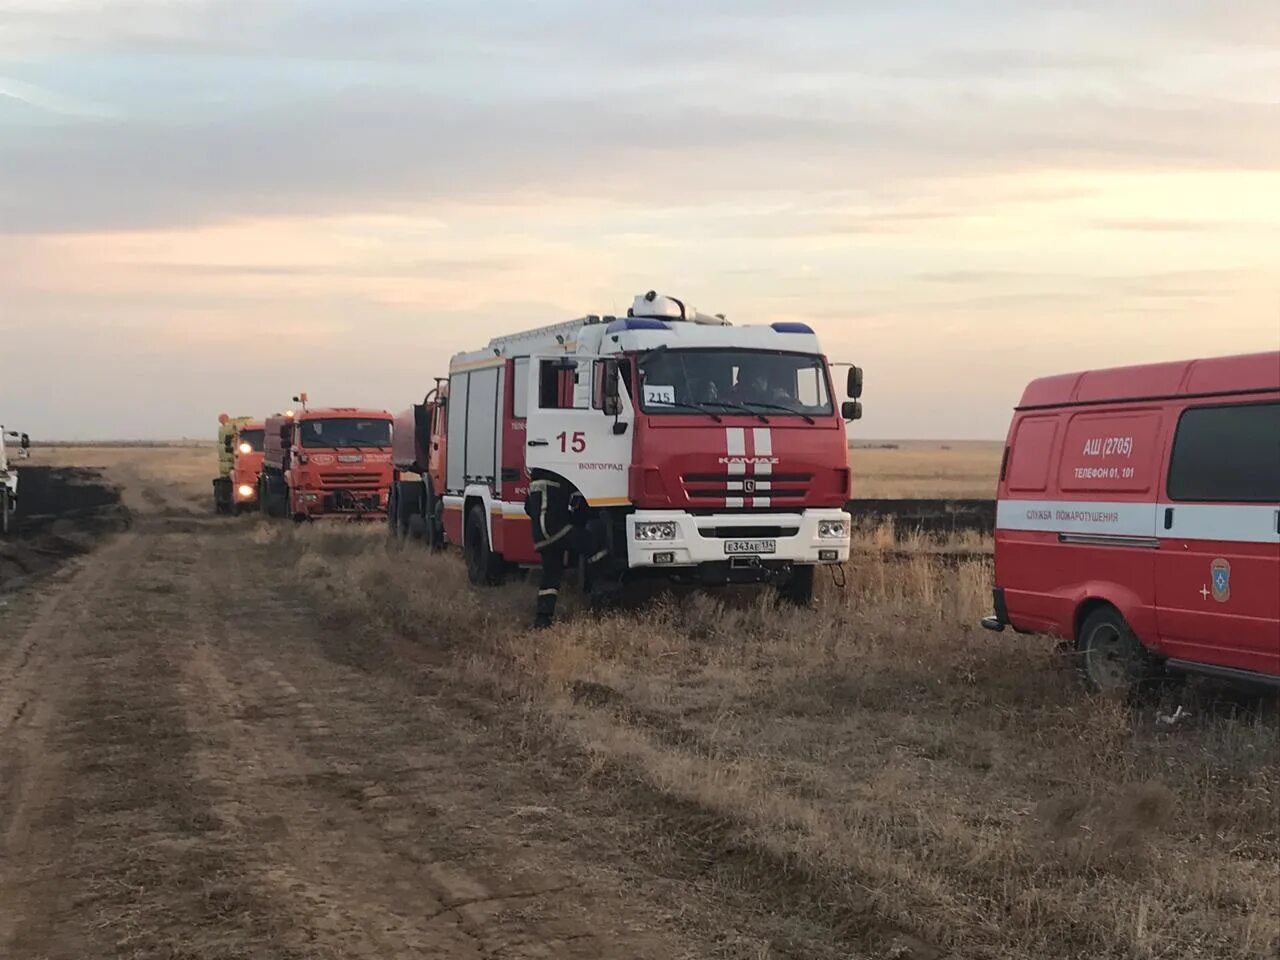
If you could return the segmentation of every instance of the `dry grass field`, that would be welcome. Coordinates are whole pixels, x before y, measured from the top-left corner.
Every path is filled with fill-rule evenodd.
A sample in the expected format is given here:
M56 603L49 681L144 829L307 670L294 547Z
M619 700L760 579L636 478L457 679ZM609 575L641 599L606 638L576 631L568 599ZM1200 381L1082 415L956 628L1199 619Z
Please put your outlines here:
M851 463L853 470L853 496L857 498L968 498L989 499L995 497L996 480L1003 451L1003 442L993 441L855 441L851 449Z
M512 952L513 956L792 958L1144 958L1274 958L1280 948L1280 721L1275 700L1212 685L1188 684L1133 706L1090 697L1077 684L1071 661L1046 639L982 632L976 622L988 610L991 564L983 558L952 562L927 540L895 544L884 531L868 533L841 577L823 581L815 610L784 610L750 591L669 596L598 619L569 603L564 622L542 634L528 631L534 587L519 580L485 592L469 587L459 559L387 542L380 528L316 525L301 528L240 517L183 545L196 576L207 552L239 577L234 627L256 650L240 683L251 690L262 658L298 664L314 650L351 673L360 711L300 671L292 685L318 684L306 705L336 738L355 716L386 717L387 731L351 727L352 746L373 754L398 741L400 778L416 785L423 762L406 753L469 730L449 765L482 764L489 800L473 800L450 829L480 846L514 838L552 859L571 849L578 865L561 867L613 905L594 921L674 936L680 946ZM854 450L859 496L990 496L1000 449ZM106 465L141 512L204 511L211 452L46 450L37 456ZM438 755L422 788L437 810L460 810L449 770ZM292 856L312 841L305 797L290 842L265 848L273 856ZM443 837L425 814L410 814L396 829ZM313 624L284 627L284 596ZM377 869L399 876L395 863L356 859L350 870ZM1158 719L1179 704L1191 715L1173 726ZM253 633L253 618L262 616L270 631Z

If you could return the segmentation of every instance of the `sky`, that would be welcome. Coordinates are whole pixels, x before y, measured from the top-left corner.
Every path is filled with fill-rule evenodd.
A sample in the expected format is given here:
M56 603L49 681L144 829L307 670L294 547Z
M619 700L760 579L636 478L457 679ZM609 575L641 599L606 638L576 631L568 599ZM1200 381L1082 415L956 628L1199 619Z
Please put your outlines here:
M318 404L403 408L423 395L456 351L481 348L491 336L593 313L624 312L634 295L653 288L740 323L804 320L818 330L829 358L865 368L865 415L855 432L864 437L1001 438L1026 380L1083 368L1280 348L1280 6L1273 0L1087 0L910 2L715 0L487 0L0 0L0 421L47 439L206 437L215 433L217 413L258 415L285 408L300 389Z

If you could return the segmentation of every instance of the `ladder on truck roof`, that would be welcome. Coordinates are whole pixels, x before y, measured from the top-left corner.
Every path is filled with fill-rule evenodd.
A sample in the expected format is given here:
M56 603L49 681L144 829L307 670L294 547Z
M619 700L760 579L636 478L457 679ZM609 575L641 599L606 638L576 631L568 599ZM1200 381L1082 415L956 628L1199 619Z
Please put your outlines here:
M490 349L497 349L502 347L516 345L529 341L549 339L559 336L565 336L566 341L572 338L568 336L575 333L584 326L600 323L602 319L598 316L591 315L572 320L545 326L522 332L492 338L488 345Z

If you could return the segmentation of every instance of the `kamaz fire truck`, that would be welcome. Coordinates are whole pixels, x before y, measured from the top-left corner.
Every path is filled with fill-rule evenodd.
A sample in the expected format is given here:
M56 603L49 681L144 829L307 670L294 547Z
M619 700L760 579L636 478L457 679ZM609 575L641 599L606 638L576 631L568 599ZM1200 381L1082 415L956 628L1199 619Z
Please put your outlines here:
M344 516L350 518L383 518L391 479L391 416L387 411L348 407L306 409L304 394L302 410L266 418L264 456L258 496L261 511L272 517L288 516L300 521L323 516Z
M850 520L844 509L851 487L846 422L861 416L862 372L849 368L844 405L835 400L830 366L811 327L798 322L736 327L720 316L707 316L676 299L651 292L636 298L626 317L592 316L493 339L484 349L454 356L427 438L444 453L437 498L445 538L463 547L473 583L497 583L509 568L538 564L525 507L531 470L553 477L571 489L577 517L604 563L598 581L617 584L645 573L701 584L772 583L790 601L806 604L812 597L816 566L846 561L850 547Z

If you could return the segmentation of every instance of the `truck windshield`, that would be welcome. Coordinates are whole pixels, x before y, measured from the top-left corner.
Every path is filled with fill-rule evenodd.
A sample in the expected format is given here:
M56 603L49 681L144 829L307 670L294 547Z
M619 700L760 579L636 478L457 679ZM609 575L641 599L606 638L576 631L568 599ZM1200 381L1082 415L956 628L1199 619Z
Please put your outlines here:
M688 413L690 407L730 414L737 408L742 412L765 416L828 416L834 413L824 361L820 356L770 351L703 349L667 349L641 356L639 361L640 389L639 404L646 414Z
M241 430L238 434L240 445L248 445L252 452L263 452L264 430L256 429L258 430Z
M391 421L380 419L334 418L332 419L304 420L300 424L301 446L306 447L390 447Z

